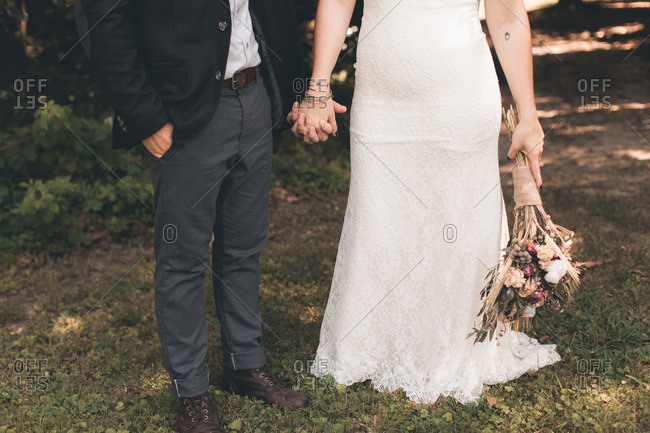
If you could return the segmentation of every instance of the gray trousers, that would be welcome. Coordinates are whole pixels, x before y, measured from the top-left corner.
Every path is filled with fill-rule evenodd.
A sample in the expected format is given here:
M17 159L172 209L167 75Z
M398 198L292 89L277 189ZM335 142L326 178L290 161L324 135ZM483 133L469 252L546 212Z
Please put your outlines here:
M262 321L258 302L259 290L259 256L267 237L268 223L268 196L272 155L272 140L271 103L258 70L256 81L239 90L224 89L216 112L207 127L182 146L170 148L160 160L150 155L155 208L154 249L156 264L154 280L156 319L165 365L179 397L195 396L208 391L209 371L204 361L209 346L204 311L204 275L206 270L213 276L216 311L220 323L224 366L237 370L255 368L266 364L262 338ZM209 264L210 243L213 236L211 269Z

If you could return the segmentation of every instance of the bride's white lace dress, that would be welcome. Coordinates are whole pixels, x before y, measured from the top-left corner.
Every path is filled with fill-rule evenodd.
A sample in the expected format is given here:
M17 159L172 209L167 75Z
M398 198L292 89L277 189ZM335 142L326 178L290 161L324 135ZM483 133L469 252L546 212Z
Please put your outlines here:
M473 344L474 338L468 338L481 305L480 295L488 268L496 264L508 239L507 220L500 185L497 152L501 104L500 91L494 65L478 16L476 0L366 0L357 53L355 93L351 109L351 156L352 172L348 202L332 284L312 373L318 376L332 375L338 383L349 384L370 379L379 390L403 389L416 402L434 402L441 395L450 395L464 403L477 400L487 384L503 382L559 360L555 345L542 345L527 335L510 330L497 341Z

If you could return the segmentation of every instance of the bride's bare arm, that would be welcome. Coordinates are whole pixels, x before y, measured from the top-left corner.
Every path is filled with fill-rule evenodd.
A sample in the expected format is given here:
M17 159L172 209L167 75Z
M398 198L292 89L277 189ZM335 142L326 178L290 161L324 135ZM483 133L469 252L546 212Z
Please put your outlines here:
M353 12L356 0L320 0L317 9L314 42L314 65L312 79L317 81L321 80L328 83L344 42L347 31Z
M531 163L531 170L538 186L541 187L542 181L540 166L544 141L544 133L539 123L534 94L531 35L528 17L523 0L485 0L486 19L490 34L498 57L507 79L510 90L519 109L520 117L520 122L515 131L511 148L508 153L508 158L513 158L519 150L526 153Z
M329 86L330 78L343 45L354 8L356 0L320 0L317 9L314 42L314 66L310 84L310 95L328 95L330 90ZM302 117L294 126L294 132L305 135L305 141L311 142L324 141L329 133L337 134L337 127L335 117L335 103L330 99L321 103L302 104L301 112ZM300 129L310 125L314 128L311 133ZM336 111L346 111L342 109Z

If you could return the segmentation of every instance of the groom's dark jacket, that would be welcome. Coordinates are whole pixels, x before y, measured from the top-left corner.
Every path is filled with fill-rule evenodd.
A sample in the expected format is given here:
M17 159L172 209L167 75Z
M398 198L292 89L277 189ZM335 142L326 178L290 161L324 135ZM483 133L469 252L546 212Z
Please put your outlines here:
M115 114L113 125L113 148L132 148L170 122L174 125L173 145L181 145L204 127L211 120L219 102L229 48L231 21L229 0L77 0L76 14L79 31L83 35L90 31L82 41L95 72L99 76ZM277 132L286 126L285 118L296 96L294 79L304 79L304 73L299 30L291 0L249 0L254 30L260 48L261 68L273 106L272 117Z

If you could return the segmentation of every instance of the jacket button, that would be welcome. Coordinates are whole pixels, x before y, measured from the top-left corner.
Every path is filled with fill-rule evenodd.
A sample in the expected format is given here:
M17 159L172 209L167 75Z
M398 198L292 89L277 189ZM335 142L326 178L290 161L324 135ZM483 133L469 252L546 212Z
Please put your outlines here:
M217 71L215 75L215 78L218 80L220 80L222 76L222 75L221 71Z
M124 124L123 119L118 115L117 114L116 119L117 120L119 127L125 132L129 132Z
M219 22L218 26L221 31L225 31L227 27L227 22L223 21Z

